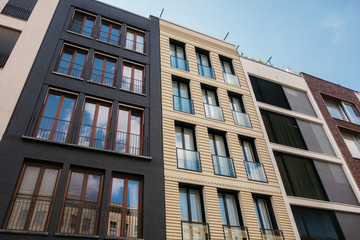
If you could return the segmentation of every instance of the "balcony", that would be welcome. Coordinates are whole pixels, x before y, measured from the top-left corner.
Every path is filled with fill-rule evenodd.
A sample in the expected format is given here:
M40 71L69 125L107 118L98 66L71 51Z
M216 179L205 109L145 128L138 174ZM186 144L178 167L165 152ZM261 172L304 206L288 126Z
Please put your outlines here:
M68 30L79 34L84 36L91 37L92 35L93 27L86 26L82 24L74 22L73 22L69 28Z
M182 148L177 148L177 156L178 168L179 168L196 171L201 171L200 160L200 156L199 152L191 150L181 149Z
M0 68L4 68L5 65L9 57L9 54L4 53L0 52Z
M262 239L265 240L284 240L283 232L281 230L271 229L260 229L262 235Z
M6 15L23 20L28 20L32 12L30 10L15 6L8 3L3 9L1 13L5 15Z
M172 67L180 69L185 71L189 71L188 62L186 59L179 58L175 56L171 56L171 65Z
M122 77L121 89L137 93L143 93L143 80L139 79L130 78L126 77Z
M93 68L92 70L91 79L90 81L96 83L108 86L113 86L114 82L114 72L108 72Z
M235 124L241 126L247 127L250 128L252 127L249 116L248 114L236 111L231 111L233 112L234 120Z
M225 238L225 240L236 240L234 239L243 240L249 240L248 230L246 227L238 226L230 226L224 225L223 227Z
M133 40L127 39L126 42L126 48L132 50L133 50L140 53L144 53L145 51L144 47L144 43L142 42L137 42Z
M59 64L56 71L57 72L61 74L72 76L77 78L81 78L83 75L83 65L63 60L60 60Z
M214 166L214 170L215 174L220 175L232 177L236 177L232 158L226 157L224 156L212 155L213 162Z
M267 178L265 173L264 168L262 163L256 162L244 161L248 177L249 180L251 180L263 182L267 182Z
M123 208L121 204L111 203L109 207L108 222L108 226L107 235L114 237L121 237L121 228L125 226L124 235L122 236L129 238L136 238L141 234L139 226L139 222L142 217L141 212L137 209Z
M240 87L240 85L239 80L237 76L229 73L223 73L224 79L226 83L236 86Z
M198 69L199 75L214 79L215 79L215 76L213 68L206 66L198 64Z
M212 105L204 103L205 113L206 117L209 118L221 121L225 121L224 120L222 109L221 107L214 105Z
M141 155L142 151L141 140L141 135L134 134L127 132L116 131L116 135L115 150L117 152L128 153L134 155Z
M185 240L208 240L210 239L209 228L208 224L204 223L186 222L183 221L181 222L182 226L182 239Z
M174 110L183 112L191 114L194 114L193 103L194 102L190 99L177 96L173 96L174 108Z

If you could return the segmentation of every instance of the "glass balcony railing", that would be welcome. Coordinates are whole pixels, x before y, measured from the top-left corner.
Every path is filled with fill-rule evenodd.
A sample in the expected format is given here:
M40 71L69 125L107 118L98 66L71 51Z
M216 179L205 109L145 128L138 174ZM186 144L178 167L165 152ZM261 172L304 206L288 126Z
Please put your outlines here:
M240 85L239 80L237 76L229 73L223 73L224 79L226 83L236 86L240 87Z
M179 97L180 96L173 96L174 108L174 110L188 113L193 114L194 114L193 103L193 101L191 99Z
M209 227L207 223L186 222L183 221L181 222L182 226L182 239L185 240L209 240L210 238Z
M283 234L281 230L271 229L260 229L262 235L262 239L265 240L284 240L284 238Z
M177 148L177 156L178 168L186 169L196 171L201 171L200 160L200 156L199 152L185 149Z
M215 76L213 68L206 66L198 64L198 69L199 75L214 79L215 79Z
M5 15L6 15L23 20L28 20L32 12L30 10L15 6L11 4L7 3L3 9L1 13Z
M248 114L236 111L233 111L234 120L235 124L246 127L250 128L252 127L249 116Z
M137 238L141 233L141 228L139 228L139 221L141 218L142 213L138 209L133 207L135 209L127 208L122 208L122 204L112 203L109 205L108 224L109 225L107 235L114 237L120 237L120 227L125 220L125 237L130 238Z
M204 103L205 113L206 117L209 118L221 121L225 121L224 120L222 109L221 107L214 105L212 105Z
M267 178L265 173L264 168L262 163L256 162L244 161L248 177L249 180L259 181L263 182L267 182Z
M185 71L189 71L188 62L186 59L183 59L175 56L171 56L171 65L172 67L180 69Z
M249 239L248 230L246 227L240 226L230 226L224 225L223 227L225 238L225 240L247 240Z
M212 156L214 166L214 170L215 174L220 175L232 177L236 177L234 167L232 158L227 157L223 156L213 155Z

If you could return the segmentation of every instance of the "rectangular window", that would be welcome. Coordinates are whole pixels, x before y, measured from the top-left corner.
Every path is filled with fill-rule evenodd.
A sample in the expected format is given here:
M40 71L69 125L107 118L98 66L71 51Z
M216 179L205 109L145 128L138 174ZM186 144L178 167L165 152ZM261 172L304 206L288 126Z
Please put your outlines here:
M180 208L180 212L182 227L182 240L209 239L209 230L208 226L205 222L202 201L201 190L191 188L181 187L179 188Z
M352 104L340 101L341 100L336 100L324 99L325 102L328 110L331 116L334 118L350 122L357 124L360 124L360 117L356 109Z
M128 153L135 155L142 155L142 141L143 143L142 134L142 124L143 112L140 110L133 109L120 106L119 108L117 124L116 140L115 147L115 151L119 152Z
M224 57L220 56L220 60L223 73L223 75L225 82L230 84L236 86L240 87L240 85L238 77L236 75L233 67L232 60Z
M1 13L2 14L14 17L23 20L28 20L37 2L37 0L25 0L27 1L19 0L9 0L3 9Z
M177 151L177 156L178 168L186 169L191 170L197 171L201 171L200 159L200 155L198 151L196 149L194 129L189 127L183 127L179 125L180 126L175 126L176 145Z
M137 52L144 53L145 53L145 33L128 28L127 28L126 41L126 48Z
M194 114L193 103L193 102L190 97L189 85L188 82L177 81L177 80L173 78L172 84L172 88L174 105L174 110L180 111L192 114Z
M209 134L209 138L212 157L214 166L214 170L215 174L220 175L232 177L236 177L232 158L228 157L228 152L226 144L225 136L223 135L215 134L210 132Z
M97 235L97 230L100 208L101 196L101 192L103 181L103 174L91 171L71 169L69 175L65 198L62 207L59 232L64 233L76 234Z
M0 25L0 69L4 67L19 37L20 33L20 32L8 28L2 27Z
M250 180L259 181L263 182L267 182L267 178L265 172L263 164L259 162L259 158L258 157L253 139L245 138L239 138L241 146L243 159L244 161L249 181Z
M137 93L143 94L144 92L144 76L145 78L144 71L144 66L132 64L127 62L124 62L123 67L122 78L121 85L121 89Z
M104 19L102 19L101 22L99 35L98 39L101 41L109 43L115 45L120 46L120 39L121 29L121 25L113 22L112 21L108 21Z
M360 137L345 133L342 133L344 140L351 154L354 158L356 158L360 159Z
M199 75L214 79L215 79L215 76L213 68L212 68L210 63L209 52L200 49L196 49L196 55L197 59L198 71Z
M312 160L305 158L292 155L274 152L277 163L286 192L288 195L301 197L322 200L326 201L328 199L317 171Z
M216 90L212 89L209 89L205 87L202 87L202 95L205 112L206 117L209 118L221 121L225 121L224 120L222 109L219 105L218 100L216 94Z
M30 163L25 163L22 169L15 192L16 192L13 197L5 223L6 229L33 231L47 231L47 230L56 192L60 170L58 167L47 165L34 164Z
M171 65L172 67L187 71L189 71L188 65L188 61L186 60L185 49L185 44L183 43L181 43L170 40L170 49Z
M233 113L234 121L236 125L238 125L250 128L252 127L250 120L250 118L248 114L246 114L245 109L241 96L232 94L229 93L230 106Z
M83 76L85 62L87 58L87 51L80 49L78 49L68 45L64 45L64 46L61 53L59 57L59 60L56 67L56 72L67 75L79 78L82 78Z
M111 199L109 207L108 222L108 226L107 235L117 237L141 238L141 230L142 208L142 179L137 177L131 177L127 176L115 175L112 179L111 195Z
M76 96L70 94L52 91L49 91L48 93L43 107L39 118L37 127L35 131L34 137L59 142L67 142L69 138L69 134L72 122L73 114L75 106L76 100Z
M111 104L107 103L99 102L95 101L88 97L85 102L83 109L82 118L78 136L78 144L84 146L92 147L100 149L105 149L107 148L109 129L109 120L111 112Z
M76 33L89 37L92 37L96 17L92 15L90 15L86 13L81 11L75 10L73 17L68 29L69 30Z
M104 56L96 53L93 62L93 63L91 75L91 81L96 83L101 84L108 86L114 86L114 82L116 73L117 59Z

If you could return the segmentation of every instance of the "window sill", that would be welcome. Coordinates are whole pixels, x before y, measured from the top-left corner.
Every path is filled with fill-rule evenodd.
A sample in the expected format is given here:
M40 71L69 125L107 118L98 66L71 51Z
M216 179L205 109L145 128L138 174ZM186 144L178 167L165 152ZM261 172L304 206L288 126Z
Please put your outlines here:
M130 93L135 94L137 95L146 97L146 94L142 93L132 92L134 91L127 90L120 88L119 89L119 90Z
M105 239L112 239L116 240L114 239L119 240L145 240L142 238L134 238L120 237L106 236L105 235Z
M75 32L72 31L67 29L66 32L79 36L84 37L89 39L93 39L93 38L79 33Z
M74 234L59 233L55 233L55 236L68 237L72 239L73 238L80 238L95 239L99 239L99 236L97 235L90 235Z
M147 56L147 53L139 52L132 49L131 49L124 47L124 49L125 49L132 52L144 55L145 56Z
M41 142L45 142L50 144L67 146L72 147L90 150L91 151L104 152L108 153L122 156L126 156L134 158L137 158L145 160L152 160L152 157L139 155L135 155L127 153L123 153L105 149L101 149L90 147L83 146L75 144L69 143L63 143L51 141L23 135L22 138L28 140Z
M52 73L57 75L66 77L82 81L85 79L77 77L76 77L69 75L64 74L54 71Z
M102 84L101 83L97 83L90 80L88 80L86 81L92 84L94 84L98 86L101 86L113 89L116 89L116 87Z
M44 232L28 231L16 230L4 229L0 229L0 233L4 233L19 234L24 234L35 235L48 236L49 234L48 232Z
M96 40L96 41L102 43L112 46L116 47L121 48L121 46L117 45L104 41L97 39Z

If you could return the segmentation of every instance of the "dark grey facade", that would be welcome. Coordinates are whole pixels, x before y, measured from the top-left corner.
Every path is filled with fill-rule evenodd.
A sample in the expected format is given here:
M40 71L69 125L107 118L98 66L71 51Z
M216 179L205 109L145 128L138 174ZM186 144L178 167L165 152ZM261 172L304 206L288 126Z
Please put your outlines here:
M156 17L145 18L92 0L60 0L46 35L0 145L0 157L2 164L0 171L0 239L123 239L127 236L143 239L165 239L164 173L163 169L162 146L159 25ZM52 200L42 209L43 215L37 213L41 207L37 206L45 177L42 175L43 182L34 184L33 194L27 198L28 205L21 206L18 201L20 192L28 187L22 180L29 179L27 166L54 168L58 170L57 181L52 191ZM85 181L77 187L73 187L75 177L73 173L82 173L88 179L99 176L98 193L95 197L91 195L90 180ZM49 119L51 127L44 126L44 117L52 106L49 100L51 96L59 97L61 103L53 111L61 114ZM59 106L65 106L61 99L73 100L72 111L65 122ZM114 196L114 175L124 182L119 191L124 197L119 200ZM93 106L93 122L88 126L84 119ZM69 207L77 191L81 192L76 207ZM130 183L139 182L137 195L130 188ZM96 206L90 210L83 199L91 199ZM122 207L117 207L120 212L114 213L112 202L122 203ZM76 18L83 22L80 28L73 28ZM129 117L126 121L122 119L120 111L127 111ZM112 30L103 30L108 33L108 38L101 32L106 23ZM104 65L98 75L94 73L99 62ZM85 28L91 25L91 21L95 22L90 33L85 33ZM119 42L116 42L116 29L121 26ZM125 137L120 137L120 128L126 126ZM140 87L135 81L135 74L141 75ZM112 83L105 83L106 74L111 74L107 79L115 79ZM117 222L109 220L116 215L122 219ZM79 212L89 217L76 218ZM139 209L134 216L131 207ZM104 59L114 65L105 66ZM64 65L66 57L73 60ZM102 121L106 122L105 127L99 127ZM137 203L130 206L131 200ZM36 223L40 228L33 228ZM81 56L86 55L83 62ZM90 130L86 133L85 126ZM129 207L124 211L125 204ZM14 212L19 207L19 213ZM72 216L67 211L73 211ZM107 113L101 113L101 109ZM69 225L65 226L67 220Z

